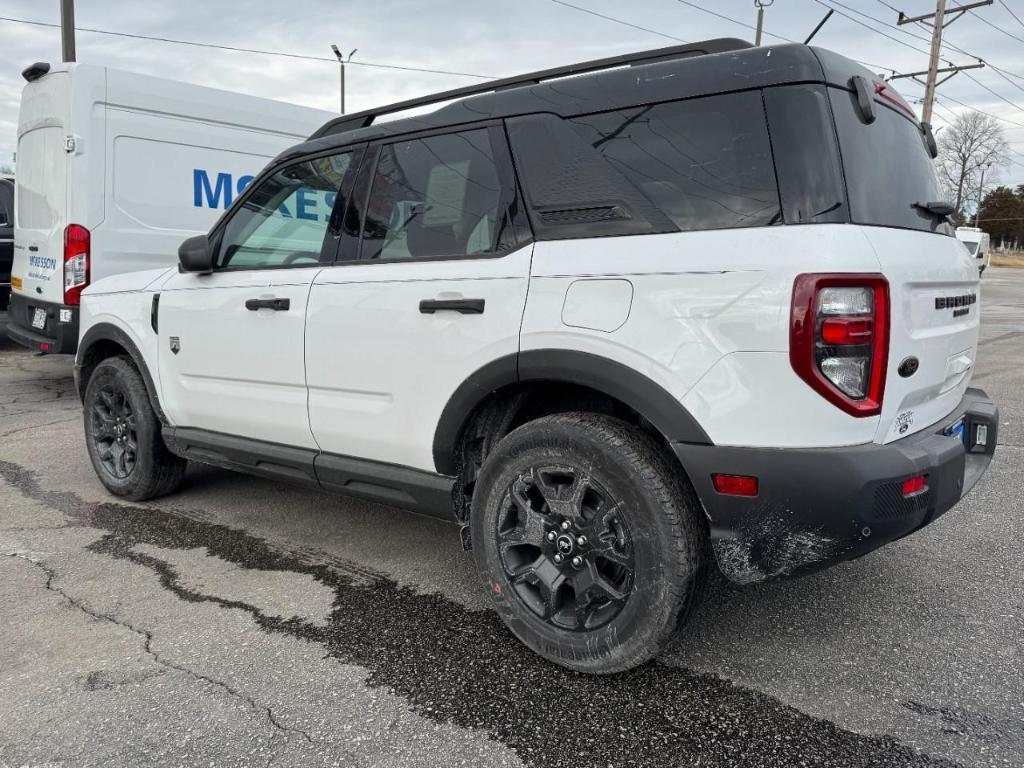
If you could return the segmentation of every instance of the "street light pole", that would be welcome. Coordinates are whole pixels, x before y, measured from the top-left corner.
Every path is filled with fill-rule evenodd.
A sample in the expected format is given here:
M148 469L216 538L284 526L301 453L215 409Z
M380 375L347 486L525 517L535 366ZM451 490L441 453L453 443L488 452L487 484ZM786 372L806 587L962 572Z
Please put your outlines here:
M61 20L62 54L62 60L65 62L76 62L75 35L74 8L74 0L61 0L60 4Z
M757 8L757 14L755 40L755 46L760 46L762 38L764 12L764 8L770 6L775 0L754 0L754 3Z
M335 55L339 63L340 73L340 114L345 115L345 65L357 51L357 49L353 49L346 58L342 54L336 45L332 44L331 48Z

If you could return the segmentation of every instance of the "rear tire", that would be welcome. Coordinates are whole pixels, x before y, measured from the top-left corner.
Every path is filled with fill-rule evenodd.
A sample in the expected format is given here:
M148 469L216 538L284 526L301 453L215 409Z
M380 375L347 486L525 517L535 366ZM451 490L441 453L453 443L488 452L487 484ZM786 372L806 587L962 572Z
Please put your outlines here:
M111 494L135 501L149 499L170 493L178 488L184 476L186 461L170 453L162 439L160 423L153 410L145 384L134 364L127 357L111 357L100 362L90 377L83 400L85 435L89 456L98 478Z
M474 489L471 518L475 561L493 605L510 630L532 650L554 663L581 672L604 674L626 670L648 661L660 651L698 603L707 568L708 536L700 504L683 473L669 462L662 447L642 431L618 419L591 413L568 413L537 419L509 433L487 458Z

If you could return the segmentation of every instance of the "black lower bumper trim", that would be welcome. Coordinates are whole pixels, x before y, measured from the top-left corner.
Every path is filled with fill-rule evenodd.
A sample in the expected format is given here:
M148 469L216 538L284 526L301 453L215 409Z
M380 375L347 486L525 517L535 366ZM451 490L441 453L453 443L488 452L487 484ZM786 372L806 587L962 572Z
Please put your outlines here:
M57 354L73 354L77 350L79 327L79 307L34 300L22 294L11 293L8 311L7 336L13 341L34 351ZM33 328L32 321L37 309L44 310L45 322L42 328Z
M891 443L820 449L775 449L677 444L673 446L704 505L711 524L713 548L723 573L734 582L749 583L817 570L840 561L856 558L928 524L953 507L975 484L990 464L998 434L998 409L982 390L969 389L956 410L924 431ZM758 495L752 498L721 495L714 490L711 479L712 472L756 476L759 482ZM985 444L968 451L963 441L944 433L962 418L969 438L977 437L979 425L987 432ZM905 498L902 481L921 474L926 475L926 490Z

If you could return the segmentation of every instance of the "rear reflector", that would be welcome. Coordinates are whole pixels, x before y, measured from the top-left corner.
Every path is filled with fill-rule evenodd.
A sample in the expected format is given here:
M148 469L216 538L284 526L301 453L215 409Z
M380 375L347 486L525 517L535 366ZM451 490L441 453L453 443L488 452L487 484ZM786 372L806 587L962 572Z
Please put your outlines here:
M927 490L927 475L921 474L904 480L902 484L902 494L905 498L919 494Z
M716 473L712 473L713 486L717 492L724 495L755 497L758 493L758 477Z

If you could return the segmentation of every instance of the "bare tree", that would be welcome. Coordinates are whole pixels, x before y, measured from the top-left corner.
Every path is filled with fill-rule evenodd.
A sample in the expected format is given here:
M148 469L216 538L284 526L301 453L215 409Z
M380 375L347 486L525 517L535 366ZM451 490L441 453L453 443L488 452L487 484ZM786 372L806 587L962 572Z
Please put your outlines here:
M984 192L980 188L982 174L989 183L996 181L998 168L1009 164L1009 148L1001 128L995 119L979 112L971 111L958 115L954 123L939 133L938 175L945 191L955 208L957 220L964 221L963 206L969 200L980 199Z
M13 167L9 165L5 164L0 166L0 175L14 175L15 171Z

